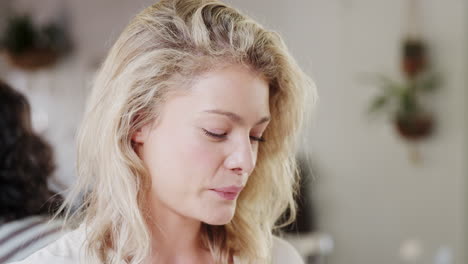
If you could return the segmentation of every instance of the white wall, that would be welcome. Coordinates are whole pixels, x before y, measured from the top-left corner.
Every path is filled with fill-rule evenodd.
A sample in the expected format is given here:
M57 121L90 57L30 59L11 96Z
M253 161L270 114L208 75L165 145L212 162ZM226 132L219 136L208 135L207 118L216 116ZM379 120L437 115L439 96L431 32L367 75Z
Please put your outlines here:
M242 9L266 25L281 32L298 61L315 80L319 88L320 102L308 148L315 160L319 177L311 188L318 209L320 229L333 235L336 243L335 251L329 259L332 264L356 264L371 263L388 264L401 263L398 254L400 243L409 238L421 239L425 250L418 263L430 264L439 246L446 245L457 251L456 263L465 263L462 254L466 232L465 190L468 185L464 180L468 170L464 163L468 161L466 136L468 129L465 115L468 111L465 74L467 70L467 9L463 0L424 0L421 7L423 35L427 37L434 66L444 76L444 85L434 100L434 108L438 118L437 134L419 146L425 162L417 168L408 162L406 147L384 120L370 122L364 114L364 108L377 89L357 81L361 73L380 72L398 76L399 42L405 27L405 0L386 1L382 0L257 0L253 1L229 0L233 5ZM112 41L134 13L152 1L97 0L46 0L16 0L15 5L35 11L38 19L44 21L62 7L68 7L72 18L72 28L76 43L76 53L55 68L30 75L10 69L4 70L0 67L0 74L28 93L34 104L49 114L50 125L45 134L57 147L57 155L59 163L58 178L67 184L73 181L73 139L76 126L80 120L88 81L96 63L103 58Z

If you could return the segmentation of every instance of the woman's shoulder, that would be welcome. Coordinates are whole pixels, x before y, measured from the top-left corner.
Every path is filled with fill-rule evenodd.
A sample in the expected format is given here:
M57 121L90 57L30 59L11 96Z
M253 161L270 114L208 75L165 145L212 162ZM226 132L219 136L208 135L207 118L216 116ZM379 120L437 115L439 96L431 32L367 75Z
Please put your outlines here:
M272 254L273 264L279 264L283 263L294 264L302 264L304 263L302 258L299 254L297 250L288 242L280 237L274 236L273 243L273 250Z
M11 264L74 264L79 263L80 255L85 237L84 229L80 228L69 232L64 235L56 241L34 253L22 261L10 263Z
M82 254L82 246L85 239L84 228L79 228L70 232L69 232L55 242L36 252L22 261L10 263L11 264L73 264L80 263L79 259ZM302 264L304 263L301 257L295 248L287 241L281 238L274 236L273 241L272 256L273 264L280 264L284 263L293 264Z

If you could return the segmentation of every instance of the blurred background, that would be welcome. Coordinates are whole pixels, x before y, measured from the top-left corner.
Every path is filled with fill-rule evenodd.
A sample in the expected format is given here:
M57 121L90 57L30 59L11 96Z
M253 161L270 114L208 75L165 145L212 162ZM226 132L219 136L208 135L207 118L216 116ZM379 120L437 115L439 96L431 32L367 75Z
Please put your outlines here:
M305 141L299 157L303 170L301 213L295 229L287 236L308 263L347 264L393 264L400 263L441 264L468 263L467 247L468 237L468 117L468 2L461 0L250 0L228 0L231 4L256 19L266 27L279 32L303 69L313 78L318 88L319 104L310 126L304 135ZM26 95L30 102L34 129L51 143L54 149L57 168L49 183L52 190L61 191L74 182L75 138L92 78L118 34L135 14L155 1L141 0L0 0L0 33L2 48L0 59L0 78ZM39 39L39 48L30 49L23 43L31 43ZM36 26L38 33L31 33Z

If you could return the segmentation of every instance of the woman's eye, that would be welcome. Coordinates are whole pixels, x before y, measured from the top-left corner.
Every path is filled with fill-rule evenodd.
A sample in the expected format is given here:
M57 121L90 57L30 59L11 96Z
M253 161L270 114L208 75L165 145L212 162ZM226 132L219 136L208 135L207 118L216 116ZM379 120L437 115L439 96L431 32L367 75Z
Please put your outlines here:
M212 137L219 139L224 139L226 137L227 133L220 134L214 133L213 133L205 129L203 129L204 133L209 136Z
M203 129L204 134L206 134L208 136L218 139L225 139L227 137L227 133L220 134L211 132L205 129ZM262 137L250 136L250 139L254 141L261 142L265 142L265 139Z

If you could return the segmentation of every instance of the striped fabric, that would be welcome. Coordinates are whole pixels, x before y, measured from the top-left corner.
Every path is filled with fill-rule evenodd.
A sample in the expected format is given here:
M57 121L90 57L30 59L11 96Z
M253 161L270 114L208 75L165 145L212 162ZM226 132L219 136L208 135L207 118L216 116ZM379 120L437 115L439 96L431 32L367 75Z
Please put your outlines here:
M0 264L21 260L38 250L58 239L61 235L61 221L53 221L49 223L49 219L42 216L34 216L0 225Z

